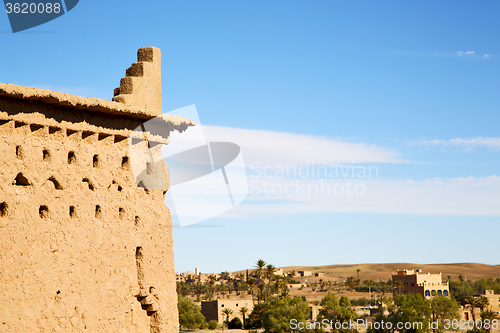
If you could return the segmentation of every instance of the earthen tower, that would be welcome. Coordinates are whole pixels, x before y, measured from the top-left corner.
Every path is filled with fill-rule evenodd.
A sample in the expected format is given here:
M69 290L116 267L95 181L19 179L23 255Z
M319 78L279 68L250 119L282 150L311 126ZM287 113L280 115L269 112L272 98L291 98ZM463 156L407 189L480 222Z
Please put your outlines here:
M149 47L138 50L138 61L127 70L112 101L81 97L45 90L0 83L0 332L178 332L178 325L171 217L163 197L168 187L168 171L161 162L160 146L168 143L170 131L183 131L194 124L188 119L162 114L161 101L160 49ZM162 186L148 186L160 177L163 182ZM137 176L131 171L141 168L146 171Z

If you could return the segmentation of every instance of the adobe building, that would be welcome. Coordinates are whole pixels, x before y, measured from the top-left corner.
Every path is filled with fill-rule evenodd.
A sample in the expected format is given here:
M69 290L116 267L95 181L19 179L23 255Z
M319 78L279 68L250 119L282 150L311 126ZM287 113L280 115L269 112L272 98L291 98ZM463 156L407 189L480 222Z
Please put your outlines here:
M433 274L429 273L425 274L421 273L420 270L408 270L398 270L397 273L392 275L392 286L394 299L399 294L415 293L420 294L425 297L441 296L439 295L449 296L449 286L448 282L444 283L442 281L442 277L441 273L437 274Z
M226 315L222 312L225 309L229 309L233 311L229 316L229 322L235 317L239 317L243 324L243 316L240 312L241 308L245 307L249 310L245 316L247 319L249 315L253 311L254 304L252 299L219 299L211 301L201 301L201 312L208 322L214 320L221 324L226 320Z
M496 313L500 313L500 294L495 294L494 290L485 290L483 295L474 295L473 298L478 298L485 297L488 301L486 306L483 310L489 310ZM481 318L480 316L482 311L478 306L474 310L474 316L472 316L472 309L467 304L464 306L462 305L459 312L461 319L468 320L472 319L473 317L477 318Z
M170 213L163 201L168 187L168 169L161 163L160 146L169 142L169 132L176 130L181 132L194 125L189 119L161 114L161 58L159 48L148 47L139 49L136 62L126 72L112 101L80 97L52 91L0 83L0 332L178 332L177 300L173 254L172 224ZM142 169L147 171L135 176L133 171ZM161 179L164 185L158 186L156 180Z
M312 276L312 272L310 271L298 271L298 273L301 277L305 277Z

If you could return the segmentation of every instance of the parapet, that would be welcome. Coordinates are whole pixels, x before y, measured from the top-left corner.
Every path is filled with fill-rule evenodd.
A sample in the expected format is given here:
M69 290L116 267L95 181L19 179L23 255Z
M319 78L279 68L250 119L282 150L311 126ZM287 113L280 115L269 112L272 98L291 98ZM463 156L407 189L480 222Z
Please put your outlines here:
M119 102L128 105L133 105L141 108L148 114L152 116L158 116L162 114L161 87L161 52L159 48L153 47L143 47L138 50L137 55L138 62L133 63L126 71L126 76L121 79L120 83L120 87L115 89L114 94L113 101Z

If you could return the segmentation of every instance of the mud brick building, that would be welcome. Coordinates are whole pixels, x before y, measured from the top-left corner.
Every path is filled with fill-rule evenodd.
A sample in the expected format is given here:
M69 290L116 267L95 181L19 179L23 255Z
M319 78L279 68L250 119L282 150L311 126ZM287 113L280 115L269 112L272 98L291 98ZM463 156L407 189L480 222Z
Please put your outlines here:
M442 282L442 274L433 274L429 273L425 274L418 270L408 270L398 270L397 273L392 275L393 298L394 298L399 294L415 293L420 294L424 297L428 298L436 296L449 296L449 282Z
M160 49L149 47L138 50L138 61L127 70L112 101L80 97L47 90L0 83L0 332L178 332L177 303L170 213L163 201L168 187L168 171L161 161L161 144L168 144L170 131L183 131L193 124L190 120L174 116L162 115L161 98ZM158 179L162 180L163 186L157 186ZM146 172L136 173L143 168Z

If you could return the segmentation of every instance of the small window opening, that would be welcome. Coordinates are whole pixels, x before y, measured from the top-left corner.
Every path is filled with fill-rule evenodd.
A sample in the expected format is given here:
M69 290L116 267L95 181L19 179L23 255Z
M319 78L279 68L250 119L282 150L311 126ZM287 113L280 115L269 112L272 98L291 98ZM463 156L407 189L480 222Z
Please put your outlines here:
M26 125L26 123L17 121L15 121L15 128L18 128Z
M41 125L34 124L30 125L30 128L31 132L34 132L43 128L45 126Z
M40 206L39 210L39 214L40 218L48 218L49 216L49 210L47 206L43 205L41 206Z
M98 140L101 141L109 137L110 135L111 134L99 133L98 136Z
M6 202L2 202L1 204L0 202L0 216L3 217L7 216L8 214L8 204Z
M49 150L45 149L43 151L43 160L46 161L50 161L51 159L51 155Z
M87 178L83 178L82 181L82 182L86 182L87 183L90 190L94 191L95 189L95 187L91 181Z
M55 189L60 190L64 189L63 188L60 184L56 179L54 176L53 176L48 179L48 180L52 182L55 188Z
M119 189L117 190L121 192L123 190L122 186L119 185L117 189Z
M125 214L125 209L121 207L119 209L119 218L122 219L124 218Z
M98 155L94 155L93 158L93 167L96 168L99 166L99 159Z
M66 133L68 137L78 132L79 131L68 129L67 128Z
M122 160L121 165L122 169L128 169L129 167L129 157L125 156L121 158L123 159Z
M68 154L68 164L72 164L76 162L76 156L74 151L70 151Z
M22 159L24 156L22 147L19 145L17 146L16 147L16 155L18 159Z
M143 258L143 250L142 246L138 246L137 248L136 246L136 260L142 260Z
M96 205L95 212L95 217L97 218L101 218L102 214L101 206L100 205Z
M76 207L74 206L70 206L69 209L69 214L71 218L76 217Z
M61 129L61 128L53 126L49 126L49 134L54 134L62 130Z
M137 184L138 187L143 188L146 194L150 194L149 189L147 189L144 183L142 182L144 181L140 181L139 184Z
M123 140L127 139L127 137L118 135L115 135L114 139L114 143L118 143L123 141Z
M85 139L89 137L94 134L94 132L88 131L83 131L82 134L82 139Z
M30 181L21 173L18 173L18 174L15 179L13 183L13 185L20 186L27 186L31 185Z

